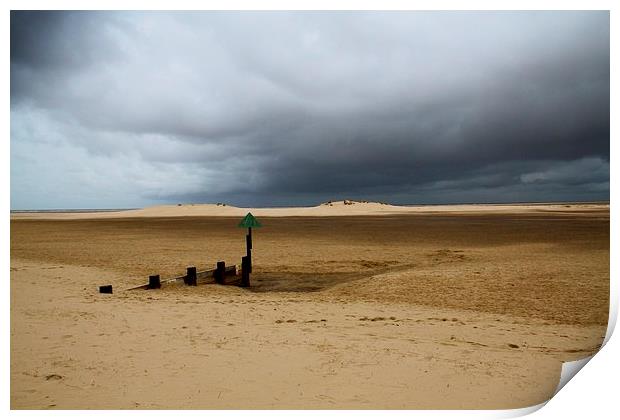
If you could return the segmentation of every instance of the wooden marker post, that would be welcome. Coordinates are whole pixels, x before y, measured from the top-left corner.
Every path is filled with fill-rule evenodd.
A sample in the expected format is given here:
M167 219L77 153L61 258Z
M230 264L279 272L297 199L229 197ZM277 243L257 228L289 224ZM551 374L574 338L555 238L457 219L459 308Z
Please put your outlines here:
M246 236L246 256L242 258L242 285L247 282L247 286L249 286L249 275L252 271L252 227L257 228L262 227L261 223L249 212L243 219L237 227L248 228L248 233Z
M249 258L248 256L244 256L243 258L242 256L242 274L241 287L249 287L250 285L250 274L248 266L249 264Z
M197 286L197 272L196 267L187 267L187 273L185 277L184 281L186 285L195 286Z
M246 254L248 258L248 272L251 273L252 271L252 260L251 256L252 244L252 229L250 226L248 229L248 233L246 236Z
M157 289L161 288L160 277L159 275L150 275L149 278L149 283L147 288L150 289Z
M215 281L218 284L224 284L225 282L225 273L226 269L225 262L223 261L218 261L216 265L216 269L214 273Z

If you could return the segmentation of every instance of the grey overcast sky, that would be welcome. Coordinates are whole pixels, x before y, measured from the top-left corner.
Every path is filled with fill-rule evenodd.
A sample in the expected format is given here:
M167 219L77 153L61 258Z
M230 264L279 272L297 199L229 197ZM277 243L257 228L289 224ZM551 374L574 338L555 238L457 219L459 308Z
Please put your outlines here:
M246 206L317 204L332 199L352 198L406 203L496 202L609 200L610 99L609 12L453 12L11 12L11 17L11 209L139 207L163 203L225 202Z

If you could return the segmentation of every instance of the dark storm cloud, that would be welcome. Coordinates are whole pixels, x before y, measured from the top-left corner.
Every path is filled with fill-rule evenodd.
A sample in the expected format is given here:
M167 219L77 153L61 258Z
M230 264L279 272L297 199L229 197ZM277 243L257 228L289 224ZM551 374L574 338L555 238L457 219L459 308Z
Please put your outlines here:
M230 201L240 204L299 204L349 196L403 202L494 201L609 199L609 15L605 12L506 12L324 13L244 12L161 13L11 12L11 94L12 146L18 145L11 179L34 181L28 165L20 165L32 144L63 144L63 163L49 169L60 178L71 177L76 184L91 183L98 177L84 169L77 174L69 170L76 158L90 160L124 186L119 194L133 194L145 200ZM111 189L115 186L98 180L94 187Z

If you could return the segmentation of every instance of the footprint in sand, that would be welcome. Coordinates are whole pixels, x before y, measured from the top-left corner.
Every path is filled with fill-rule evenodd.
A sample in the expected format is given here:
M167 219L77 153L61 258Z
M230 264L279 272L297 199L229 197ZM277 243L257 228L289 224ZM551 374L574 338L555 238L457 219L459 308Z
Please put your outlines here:
M384 317L378 317L370 318L365 316L361 318L358 319L361 321L369 321L373 322L378 321L383 321L387 319ZM389 318L392 319L392 318L393 317Z

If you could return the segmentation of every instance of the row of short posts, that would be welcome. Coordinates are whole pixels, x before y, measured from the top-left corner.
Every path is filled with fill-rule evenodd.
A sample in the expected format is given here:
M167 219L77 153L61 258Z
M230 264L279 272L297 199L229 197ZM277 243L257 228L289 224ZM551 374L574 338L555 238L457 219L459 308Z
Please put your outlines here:
M214 273L215 284L225 284L225 276L226 266L224 261L219 261L216 265L216 269ZM186 276L184 276L184 281L185 285L193 286L197 286L197 268L192 266L187 268ZM161 288L161 284L160 275L149 275L149 283L147 287L149 289L157 289ZM248 283L249 285L249 278Z
M242 256L241 272L242 270L241 287L250 287L250 274L252 271L252 226L257 227L261 227L261 225L250 212L248 213L239 225L239 227L248 227L248 233L246 236L246 256ZM215 284L225 284L225 261L219 261L216 265L216 269L214 273ZM197 286L197 272L196 267L187 267L187 273L184 277L184 281L186 285ZM157 289L161 288L160 275L150 275L149 280L148 289Z
M246 236L246 256L242 256L242 262L241 271L242 269L241 287L250 287L250 274L252 270L251 249L252 251L252 226L257 227L261 227L261 225L250 212L249 212L238 226L248 228L248 233ZM215 284L225 284L226 267L224 261L219 261L216 265L216 269L214 273ZM183 277L185 285L197 286L197 271L196 267L187 267L187 274ZM160 275L149 275L149 282L146 286L147 289L161 289L161 283ZM99 286L100 293L112 294L112 285Z
M216 264L216 269L214 273L215 284L225 284L225 276L226 266L224 261L218 261ZM184 279L184 284L191 286L197 286L197 271L196 267L187 267L187 273Z

